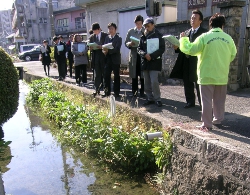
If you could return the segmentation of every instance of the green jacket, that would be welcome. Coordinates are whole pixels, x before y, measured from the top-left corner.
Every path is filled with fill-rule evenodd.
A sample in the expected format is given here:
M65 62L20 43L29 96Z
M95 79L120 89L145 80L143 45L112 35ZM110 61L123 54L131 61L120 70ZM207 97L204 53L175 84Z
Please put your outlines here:
M203 34L196 39L194 43L190 43L188 37L182 37L180 40L180 49L183 53L194 56L197 56L198 60L197 69L197 73L198 79L197 83L201 85L226 85L228 82L228 78L230 62L234 60L237 52L235 44L232 38L228 34L224 33L221 28L213 28L208 32Z

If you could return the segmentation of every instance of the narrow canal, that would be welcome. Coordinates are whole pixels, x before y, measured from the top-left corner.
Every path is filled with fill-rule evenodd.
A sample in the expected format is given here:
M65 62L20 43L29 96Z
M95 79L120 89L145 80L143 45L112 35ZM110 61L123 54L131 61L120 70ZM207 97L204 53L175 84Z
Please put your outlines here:
M158 194L155 190L151 189L149 185L145 183L143 177L131 177L124 173L117 173L112 171L104 165L100 165L98 161L78 152L74 149L61 145L53 136L50 131L52 128L46 120L40 117L25 105L25 98L28 92L28 87L22 82L20 82L20 93L18 110L12 118L2 126L4 133L4 140L13 142L9 145L12 157L9 164L3 169L2 178L6 195L84 195L92 194L109 195L115 194L128 195L143 195Z

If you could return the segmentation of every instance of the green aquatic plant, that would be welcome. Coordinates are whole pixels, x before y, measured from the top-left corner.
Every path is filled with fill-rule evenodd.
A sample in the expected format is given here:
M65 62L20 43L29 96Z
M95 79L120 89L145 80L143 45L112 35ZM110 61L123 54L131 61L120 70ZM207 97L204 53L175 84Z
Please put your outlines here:
M169 164L169 159L172 149L170 138L167 132L163 131L163 138L150 141L145 140L145 133L149 131L152 132L162 129L156 123L132 113L128 108L118 107L115 117L108 117L110 109L108 103L99 102L69 89L63 88L61 84L54 83L49 79L44 79L32 82L30 92L27 98L29 104L35 104L40 106L49 119L59 127L58 131L54 132L61 142L80 147L86 153L95 154L102 160L118 166L129 172L143 172L150 169L155 170L158 168L162 169Z

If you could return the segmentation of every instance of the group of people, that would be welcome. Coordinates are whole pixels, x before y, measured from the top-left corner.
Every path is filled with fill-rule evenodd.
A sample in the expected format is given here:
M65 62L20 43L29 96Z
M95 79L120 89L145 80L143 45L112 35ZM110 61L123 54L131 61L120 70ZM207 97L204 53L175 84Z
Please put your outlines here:
M209 25L210 29L207 33L200 25L203 19L202 13L198 10L193 10L191 18L191 24L192 28L187 31L180 34L180 52L171 76L174 77L182 78L184 82L184 89L187 103L184 108L190 108L195 106L194 101L195 101L194 88L196 88L199 102L202 109L201 120L202 120L202 124L196 127L202 130L211 130L213 124L216 125L221 123L224 119L225 105L230 64L235 58L237 51L235 44L231 36L222 31L226 22L224 15L217 13L212 16L209 20ZM176 76L177 70L183 73ZM177 50L179 48L173 47Z
M237 50L233 40L229 35L223 32L223 28L225 25L225 19L224 15L218 14L213 15L209 21L209 31L200 26L204 17L199 10L193 10L190 22L191 28L180 34L179 46L173 45L178 57L169 78L183 79L184 85L184 92L186 99L185 109L194 107L196 96L194 90L195 89L200 106L202 110L202 124L196 128L205 129L211 129L213 124L220 124L224 117L228 78L230 62L235 58ZM108 23L108 33L103 32L98 23L93 23L88 43L94 43L98 45L97 47L87 46L87 42L83 42L80 35L71 36L68 43L62 42L59 37L54 37L53 40L55 44L54 55L58 66L59 80L64 80L67 70L65 69L66 63L66 51L68 58L72 56L70 63L70 75L72 78L72 65L74 60L75 70L75 75L77 86L80 81L87 83L86 68L89 61L87 53L90 49L91 61L91 65L94 70L94 83L95 89L93 96L99 95L102 88L104 92L103 97L111 96L111 74L113 70L114 80L113 90L115 98L120 96L120 75L121 53L122 38L116 33L117 27L115 23ZM142 98L146 94L147 100L143 105L155 104L160 108L162 105L158 76L162 69L162 55L165 51L165 42L161 34L155 27L155 21L151 18L144 19L139 15L134 18L135 27L128 30L124 44L130 50L129 59L129 75L132 79L132 96L140 95ZM45 40L44 45L46 51L43 55L43 62L46 74L46 66L51 62L45 57L49 56L50 49ZM150 52L149 41L157 43L153 51ZM102 46L110 42L114 48L107 48ZM130 38L133 37L139 40L138 45ZM84 44L84 47L78 47L79 44ZM140 90L138 86L140 80ZM79 51L79 48L85 49Z
M133 96L139 95L144 98L145 92L149 100L143 104L147 105L155 103L159 106L162 106L161 97L158 79L158 75L162 68L162 55L165 50L165 42L160 32L155 27L154 20L150 18L145 19L144 21L142 15L136 16L134 21L135 27L129 30L126 37L125 42L126 47L130 50L129 65L129 74L132 79L132 92ZM98 23L93 23L92 28L93 33L89 39L89 43L96 43L100 46L97 50L90 47L91 53L92 65L95 71L95 92L92 94L95 96L99 94L102 87L104 88L104 92L103 96L109 96L111 93L111 73L113 70L114 78L114 82L113 89L115 98L120 96L120 75L121 53L120 51L122 43L122 39L116 32L117 26L113 23L108 24L108 34L102 31ZM146 39L157 39L159 43L159 47L152 53L147 53L147 46ZM112 43L113 49L106 49L101 46L108 43ZM130 38L131 36L136 38L141 41L136 45ZM140 90L139 87L138 78L140 78Z
M83 83L87 83L87 66L89 62L88 56L87 51L88 53L87 43L82 41L82 36L78 34L75 35L71 35L69 36L69 40L65 43L64 41L63 43L63 38L61 35L53 37L53 41L55 45L54 48L54 57L58 67L59 78L58 79L59 81L63 81L67 75L68 69L69 67L69 73L71 78L73 78L72 71L73 67L73 63L75 67L75 73L76 85L80 85L81 81ZM44 40L43 45L41 51L41 59L42 63L44 66L45 75L49 76L51 57L50 58L51 49L48 44L48 41ZM78 51L78 45L81 44L82 51ZM68 67L67 64L67 58L68 60Z

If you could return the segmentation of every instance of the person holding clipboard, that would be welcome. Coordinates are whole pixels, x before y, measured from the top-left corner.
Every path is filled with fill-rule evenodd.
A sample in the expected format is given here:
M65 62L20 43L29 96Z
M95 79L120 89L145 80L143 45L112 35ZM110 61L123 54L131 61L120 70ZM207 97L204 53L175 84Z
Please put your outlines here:
M53 41L55 45L54 50L54 57L57 63L59 75L59 79L58 80L60 81L64 81L65 79L66 74L65 71L66 67L65 69L66 63L66 46L63 42L62 43L56 35L54 38L53 36Z
M129 75L132 79L132 92L133 96L137 96L139 92L138 91L138 75L140 78L140 86L141 84L140 92L140 96L143 97L144 95L144 81L143 74L141 70L141 59L138 53L137 54L137 49L140 39L141 35L142 37L142 32L144 31L144 27L142 26L143 22L143 18L141 15L137 15L135 18L134 23L135 23L135 27L128 30L128 31L125 42L125 46L129 49L130 49L129 58Z
M153 18L147 18L143 23L144 28L145 26L145 31L141 37L139 45L137 49L138 54L140 55L141 59L142 66L141 67L143 72L144 78L144 82L145 92L147 96L147 100L148 101L143 104L145 106L156 103L157 106L160 107L162 106L160 89L159 85L158 76L160 72L162 69L162 55L165 51L165 42L163 38L162 39L162 35L155 27Z
M46 77L47 76L49 76L50 66L51 60L50 56L51 50L49 46L48 45L48 41L46 40L43 41L43 46L41 46L41 51L42 61L42 65L44 65L44 69ZM47 72L46 70L46 66L48 70Z
M82 42L82 38L79 34L75 34L77 35L74 35L73 42L71 49L72 52L74 56L75 73L76 85L79 86L82 81L83 85L85 83L87 83L87 70L86 70L88 62L88 58L87 54L88 48L86 43L84 42Z

